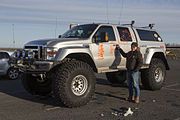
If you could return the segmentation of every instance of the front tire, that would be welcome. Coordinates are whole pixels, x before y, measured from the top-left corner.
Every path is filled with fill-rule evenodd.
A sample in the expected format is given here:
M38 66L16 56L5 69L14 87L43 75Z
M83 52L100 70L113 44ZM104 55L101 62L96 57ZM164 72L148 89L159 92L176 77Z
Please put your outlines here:
M25 88L26 91L33 95L36 95L45 96L51 93L52 88L50 87L52 87L52 83L50 79L46 79L48 78L46 77L43 75L44 76L30 74L24 73L22 76L21 80L24 88Z
M70 60L66 62L65 62L57 67L55 71L53 87L53 93L56 99L64 104L65 106L70 107L79 107L88 103L91 99L94 93L95 89L95 77L94 72L90 66L90 65L81 61L74 60Z
M141 78L142 85L146 88L144 89L156 90L160 90L162 87L165 80L166 73L166 69L164 64L162 60L157 58L153 58L148 69L143 70L141 74L142 75Z

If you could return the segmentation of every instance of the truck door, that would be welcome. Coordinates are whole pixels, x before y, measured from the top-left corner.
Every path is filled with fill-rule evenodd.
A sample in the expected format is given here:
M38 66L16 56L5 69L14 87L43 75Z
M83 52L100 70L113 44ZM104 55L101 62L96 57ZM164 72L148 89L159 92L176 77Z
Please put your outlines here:
M131 46L132 42L136 42L135 36L134 35L132 29L131 29L127 27L117 27L117 29L120 41L119 39L119 45L125 53L129 52L131 50ZM120 59L121 59L120 63L118 67L123 68L125 68L126 64L126 58L124 58L121 54Z
M105 69L109 68L113 63L115 58L114 51L115 47L116 43L115 45L116 40L113 27L111 26L101 26L95 33L93 36L92 41L93 41L91 45L90 43L90 49L92 53L94 59L97 67L99 68L103 68L104 66L104 70ZM105 35L104 36L104 37L101 36Z

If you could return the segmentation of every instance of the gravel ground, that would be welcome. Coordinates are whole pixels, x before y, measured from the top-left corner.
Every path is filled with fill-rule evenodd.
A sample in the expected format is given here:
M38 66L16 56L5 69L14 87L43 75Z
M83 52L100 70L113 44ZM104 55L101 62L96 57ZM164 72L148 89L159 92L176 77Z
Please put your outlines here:
M145 90L141 87L141 100L139 105L131 103L125 100L128 94L127 88L125 84L121 86L111 86L107 80L104 74L97 75L97 79L96 92L94 96L92 101L87 105L83 106L79 108L67 108L60 104L56 104L52 97L45 98L41 98L34 96L32 96L25 91L22 86L20 80L8 80L4 78L1 78L0 83L0 120L86 120L119 120L117 119L124 120L180 120L180 73L179 75L180 67L180 60L169 60L169 65L170 63L171 70L167 72L167 76L166 81L164 86L161 90L157 91L151 91ZM133 114L126 117L122 116L130 106L131 110L132 108Z

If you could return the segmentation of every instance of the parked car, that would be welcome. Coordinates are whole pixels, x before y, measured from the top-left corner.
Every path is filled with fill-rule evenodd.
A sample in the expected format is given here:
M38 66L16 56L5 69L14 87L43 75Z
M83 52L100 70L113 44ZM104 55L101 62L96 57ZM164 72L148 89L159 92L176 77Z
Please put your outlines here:
M1 76L6 75L9 79L14 80L18 78L19 76L19 70L18 69L11 66L10 67L9 61L11 58L11 54L12 56L13 52L4 51L0 51L0 74Z

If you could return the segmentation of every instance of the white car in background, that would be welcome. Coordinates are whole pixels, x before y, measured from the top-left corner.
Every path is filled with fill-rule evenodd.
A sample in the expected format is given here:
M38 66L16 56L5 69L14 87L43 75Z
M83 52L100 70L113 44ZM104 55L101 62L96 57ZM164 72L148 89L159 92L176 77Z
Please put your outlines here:
M15 52L1 51L0 52L0 74L1 76L6 75L9 79L14 80L18 78L19 76L19 70L16 68L10 66L9 61L11 57L11 55Z

